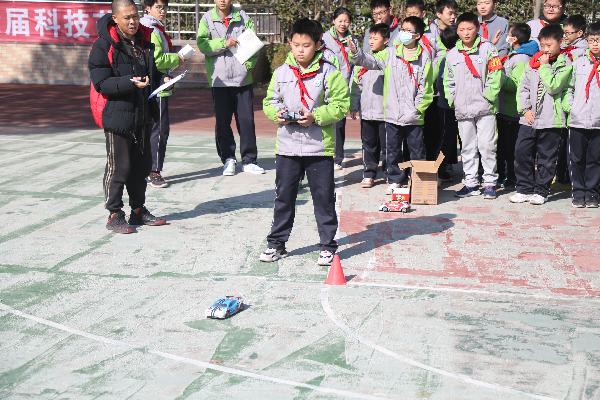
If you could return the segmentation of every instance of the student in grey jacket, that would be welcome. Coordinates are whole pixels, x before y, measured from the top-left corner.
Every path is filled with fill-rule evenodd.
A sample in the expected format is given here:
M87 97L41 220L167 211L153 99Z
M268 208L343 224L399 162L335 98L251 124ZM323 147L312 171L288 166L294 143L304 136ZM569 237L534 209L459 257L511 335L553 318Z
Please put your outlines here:
M581 15L572 15L564 23L563 27L564 33L564 42L561 47L561 51L567 55L571 61L575 61L577 58L586 54L588 47L585 37L587 22L585 18Z
M397 36L399 33L399 19L392 15L392 10L390 0L371 0L370 5L373 20L375 24L386 23L390 28L390 39L387 45L389 47L397 45ZM368 40L370 35L369 33L369 29L366 30L363 42L363 51L367 54L370 50Z
M570 80L572 72L572 65L568 57L560 53L560 47L563 37L563 30L557 25L548 25L541 30L538 37L541 51L533 56L526 69L517 93L518 112L522 115L515 153L515 172L517 180L517 193L508 199L514 203L528 203L540 206L546 202L549 194L549 188L556 171L556 164L560 148L563 144L562 129L566 127L566 116L562 107L563 90Z
M596 22L589 27L587 35L587 41L589 48L584 55L574 61L572 77L563 100L564 110L569 113L568 121L569 131L568 142L572 189L572 206L578 208L598 208L600 177L600 39L600 22Z
M258 52L242 65L230 50L238 44L237 38L245 31L250 30L255 31L252 21L244 11L232 7L232 0L215 0L216 7L204 14L198 27L197 43L199 50L205 55L206 69L213 98L216 121L216 143L217 151L224 165L223 175L230 176L235 175L236 155L236 145L231 126L231 119L235 114L237 130L240 136L240 149L243 165L242 171L262 175L265 171L257 165L257 151L253 108L252 69L255 65L258 58Z
M495 12L497 5L497 0L477 0L477 8L480 15L479 19L480 25L479 34L483 39L491 42L496 48L500 57L507 55L509 51L509 45L507 40L509 29L509 24L506 19L498 16Z
M567 0L545 0L543 7L543 16L538 19L531 20L527 23L531 28L531 38L539 42L538 37L542 28L549 25L560 25L562 28L562 23L568 18L565 14Z

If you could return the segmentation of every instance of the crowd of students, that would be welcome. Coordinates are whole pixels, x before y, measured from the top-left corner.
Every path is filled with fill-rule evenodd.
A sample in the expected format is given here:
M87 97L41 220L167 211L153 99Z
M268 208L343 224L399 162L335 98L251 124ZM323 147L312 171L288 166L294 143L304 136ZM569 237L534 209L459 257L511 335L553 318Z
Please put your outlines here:
M320 238L318 265L330 265L337 250L334 171L343 167L346 116L361 119L364 171L361 187L372 188L380 160L388 194L407 180L407 174L397 164L407 160L434 160L441 151L445 157L439 171L440 181L453 181L452 165L457 163L457 145L460 141L464 183L456 197L480 196L483 185L483 199L496 199L496 189L517 190L509 199L515 203L545 204L554 178L560 183L572 182L573 207L598 207L600 175L600 107L594 106L600 99L600 22L588 26L583 15L565 16L566 0L545 0L543 18L513 25L495 14L496 0L477 0L478 15L468 12L458 16L456 0L438 0L435 20L428 20L423 0L407 0L405 20L400 21L392 14L389 0L371 0L374 25L367 30L362 47L350 31L353 15L346 7L335 10L332 29L324 33L320 23L304 18L294 23L289 36L291 50L284 64L274 71L263 105L265 116L278 124L276 152L276 196L272 226L261 261L271 262L287 256L285 246L292 230L300 181L307 176ZM158 225L165 222L145 210L143 178L154 186L166 186L161 173L168 133L168 90L150 104L141 100L158 81L169 81L168 70L186 61L172 52L171 42L163 28L166 0L147 0L145 17L139 34L132 0L114 0L113 11L98 23L100 38L90 56L90 71L94 90L108 97L112 113L101 112L107 139L108 162L105 177L106 205L110 212L107 228L122 233L132 231L121 210L123 186L127 186L132 210L131 222ZM251 71L258 55L241 65L230 50L244 30L254 29L251 19L228 0L215 0L216 7L204 14L199 26L197 44L206 57L207 72L215 105L217 150L224 165L223 175L235 174L235 143L229 123L236 114L244 172L265 173L256 163L257 157L252 100ZM301 112L299 120L291 121L284 114ZM133 120L125 124L119 119L126 114ZM112 60L128 65L120 71ZM142 158L144 168L132 167ZM140 57L151 50L154 57Z

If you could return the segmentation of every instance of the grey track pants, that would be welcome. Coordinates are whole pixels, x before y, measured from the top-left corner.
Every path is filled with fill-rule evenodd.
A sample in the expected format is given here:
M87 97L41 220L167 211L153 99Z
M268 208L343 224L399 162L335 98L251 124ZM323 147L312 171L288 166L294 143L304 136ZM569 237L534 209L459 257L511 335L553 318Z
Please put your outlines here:
M484 170L483 178L485 186L495 186L497 182L498 176L496 172L496 140L495 136L496 128L496 119L495 115L488 115L475 118L458 121L460 135L462 143L462 149L461 153L465 185L469 187L478 187L478 172L480 157Z

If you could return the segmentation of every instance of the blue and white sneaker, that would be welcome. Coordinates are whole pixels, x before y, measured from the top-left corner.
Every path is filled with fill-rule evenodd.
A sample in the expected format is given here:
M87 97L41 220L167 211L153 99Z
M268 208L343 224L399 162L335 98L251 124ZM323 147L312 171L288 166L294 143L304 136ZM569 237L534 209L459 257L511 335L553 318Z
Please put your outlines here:
M484 193L484 199L496 199L496 187L494 186L485 186Z
M265 172L265 170L257 165L258 164L245 164L247 165L243 165L242 171L244 172L248 172L254 174L264 174Z
M462 189L456 192L455 191L455 196L458 197L465 198L463 197L477 196L481 194L478 187L469 187L465 185Z
M235 171L236 161L234 158L230 158L225 161L225 164L223 170L223 175L226 176L233 176L235 175Z

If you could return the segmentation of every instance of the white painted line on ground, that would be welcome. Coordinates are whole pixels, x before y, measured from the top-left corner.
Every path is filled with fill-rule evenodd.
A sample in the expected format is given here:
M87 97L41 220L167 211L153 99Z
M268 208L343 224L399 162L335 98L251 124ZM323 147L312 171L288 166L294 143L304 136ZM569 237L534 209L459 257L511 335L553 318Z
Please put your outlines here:
M22 95L22 93L15 93L17 94L13 94L2 96L0 96L0 99L9 97L14 96Z
M52 148L47 148L32 152L24 154L19 155L12 157L4 159L1 159L2 162L31 155L38 153L47 151L70 145L70 143L64 143L64 144L56 146L50 147Z
M240 376L287 385L295 387L300 387L324 393L345 396L353 398L372 400L379 400L385 398L380 397L312 385L258 374L236 369L220 366L213 364L150 349L141 346L107 338L102 336L96 335L73 328L22 312L4 304L0 304L0 309L21 317L76 335L100 342L132 350L138 349L150 354L156 355L163 358L204 368Z
M480 290L465 289L421 286L403 285L373 283L357 282L347 282L348 285L358 286L379 287L386 288L409 289L453 292L469 294L477 294L505 296L518 297L523 297L570 301L587 301L600 302L600 299L592 297L566 297L519 293L503 292L496 292Z
M346 325L337 317L330 306L328 299L328 295L330 287L327 285L321 289L321 301L322 307L328 316L336 325L350 336L364 344L376 350L403 362L428 371L456 380L486 388L503 392L524 396L530 398L545 400L558 400L550 397L539 395L501 386L493 383L489 383L477 380L461 375L449 372L433 367L426 365L393 352L380 346L373 342L361 336Z

